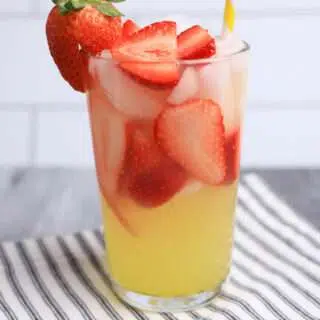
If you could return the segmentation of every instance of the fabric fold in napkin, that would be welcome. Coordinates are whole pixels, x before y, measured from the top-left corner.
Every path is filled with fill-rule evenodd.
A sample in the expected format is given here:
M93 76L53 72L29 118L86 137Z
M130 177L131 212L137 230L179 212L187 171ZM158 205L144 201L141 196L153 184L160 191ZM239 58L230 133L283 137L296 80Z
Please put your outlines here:
M211 319L244 320L297 320L302 319L313 320L320 319L320 232L302 219L277 196L257 174L248 174L242 178L239 188L233 260L230 276L220 295L209 305L192 312L170 313L154 313L142 312L124 305L112 294L108 280L103 270L103 238L100 230L81 232L73 235L29 240L13 243L3 243L0 247L0 319L19 320L92 320L125 320L129 319L146 320L207 320Z

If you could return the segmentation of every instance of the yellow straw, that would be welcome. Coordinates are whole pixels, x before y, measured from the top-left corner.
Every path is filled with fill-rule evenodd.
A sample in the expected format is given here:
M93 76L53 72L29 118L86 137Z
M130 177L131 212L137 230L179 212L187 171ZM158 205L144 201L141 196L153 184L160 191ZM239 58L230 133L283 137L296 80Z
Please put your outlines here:
M233 0L226 0L225 2L224 21L223 34L225 34L233 32L234 28L235 20L235 9L233 4Z

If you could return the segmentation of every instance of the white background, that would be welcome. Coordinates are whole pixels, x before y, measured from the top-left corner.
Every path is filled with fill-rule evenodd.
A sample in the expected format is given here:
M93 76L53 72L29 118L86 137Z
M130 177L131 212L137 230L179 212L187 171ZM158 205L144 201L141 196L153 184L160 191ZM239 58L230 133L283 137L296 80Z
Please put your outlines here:
M252 45L248 110L246 117L242 163L244 167L285 167L320 166L320 80L320 44L319 40L320 22L320 0L235 0L238 14L236 28L241 36ZM44 30L45 19L51 4L49 0L13 0L0 2L0 165L65 166L93 166L90 135L84 97L72 91L60 77L48 54ZM142 23L158 18L167 17L179 12L175 17L182 19L181 14L188 16L194 22L212 26L218 34L220 28L224 1L217 0L185 1L160 0L156 1L127 0L127 3L119 5L122 10Z

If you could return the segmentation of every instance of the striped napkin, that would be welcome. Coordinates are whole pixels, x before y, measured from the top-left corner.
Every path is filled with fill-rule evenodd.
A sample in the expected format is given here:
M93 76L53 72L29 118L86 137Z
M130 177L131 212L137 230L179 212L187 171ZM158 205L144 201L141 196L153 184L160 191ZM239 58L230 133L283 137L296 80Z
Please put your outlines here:
M51 320L55 319L62 320L70 319L81 320L133 319L144 320L188 320L192 319L207 320L211 319L246 320L279 320L320 319L320 232L301 219L283 202L275 195L259 176L249 173L240 181L232 271L230 277L221 294L209 305L192 312L172 313L153 313L141 312L120 303L111 292L108 280L103 271L103 239L100 231L87 231L68 236L23 241L16 243L3 243L0 247L0 319L21 320L36 319Z

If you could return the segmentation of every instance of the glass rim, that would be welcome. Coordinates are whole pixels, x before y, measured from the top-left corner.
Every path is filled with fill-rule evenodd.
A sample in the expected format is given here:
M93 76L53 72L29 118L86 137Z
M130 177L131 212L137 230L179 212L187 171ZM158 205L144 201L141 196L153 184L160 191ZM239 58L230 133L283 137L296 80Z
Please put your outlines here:
M232 58L248 52L250 51L250 46L246 41L242 40L244 46L240 49L221 56L214 56L209 58L199 59L192 59L188 60L178 59L175 61L181 65L191 65L200 64L215 63L217 62L231 60ZM87 53L88 56L93 58L105 60L112 60L112 55L108 56L94 55ZM158 63L156 62L149 62L152 63Z

